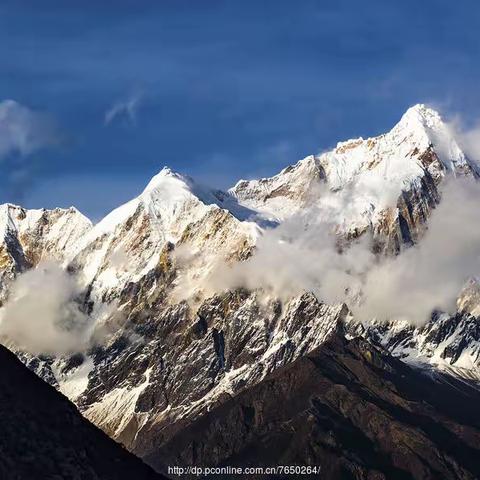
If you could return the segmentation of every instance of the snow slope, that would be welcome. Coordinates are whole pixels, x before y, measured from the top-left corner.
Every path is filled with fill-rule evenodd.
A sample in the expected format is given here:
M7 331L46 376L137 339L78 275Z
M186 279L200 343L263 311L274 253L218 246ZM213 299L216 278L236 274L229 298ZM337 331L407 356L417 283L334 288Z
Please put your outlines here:
M245 221L246 209L238 206L225 194L199 186L189 178L164 168L148 184L140 195L113 211L83 236L73 248L69 261L70 267L81 273L85 285L89 286L90 298L97 307L115 298L119 299L128 284L139 282L153 272L162 271L164 282L171 272L174 259L186 258L183 275L207 275L212 256L224 260L241 256L254 244L259 228L255 222Z
M19 273L35 266L42 260L53 260L61 262L69 255L70 249L78 239L84 236L92 227L91 222L75 208L63 209L57 208L52 210L40 209L29 210L15 205L3 204L0 209L0 297L4 298L6 294L7 283Z
M368 139L358 138L338 143L335 149L316 156L310 156L270 178L249 181L241 180L230 191L244 206L263 212L271 218L283 219L313 204L317 205L327 220L342 226L345 231L360 230L371 224L379 224L385 217L387 210L397 207L397 202L403 192L417 191L425 188L423 184L437 184L447 174L460 175L464 174L478 176L478 167L465 156L449 129L437 112L423 105L416 105L407 111L396 126L388 133Z

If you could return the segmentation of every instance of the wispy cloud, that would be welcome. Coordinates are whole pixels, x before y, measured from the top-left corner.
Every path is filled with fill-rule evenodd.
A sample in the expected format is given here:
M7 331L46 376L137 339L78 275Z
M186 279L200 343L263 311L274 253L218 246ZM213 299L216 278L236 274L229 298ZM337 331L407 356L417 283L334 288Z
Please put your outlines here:
M143 92L135 91L128 98L115 102L105 113L104 120L104 124L107 125L111 124L116 119L126 119L130 123L134 125L136 124L138 111L143 99Z
M51 147L59 146L63 141L63 136L54 118L49 113L33 110L11 99L0 101L0 162L3 162L2 170L3 170L4 191L7 196L7 200L16 202L22 201L25 194L30 188L36 177L35 171L38 164L32 154Z
M0 102L0 160L12 154L18 154L22 156L26 156L38 150L48 147L56 145L60 143L60 137L58 129L52 117L45 113L32 110L24 106L13 100L5 100Z

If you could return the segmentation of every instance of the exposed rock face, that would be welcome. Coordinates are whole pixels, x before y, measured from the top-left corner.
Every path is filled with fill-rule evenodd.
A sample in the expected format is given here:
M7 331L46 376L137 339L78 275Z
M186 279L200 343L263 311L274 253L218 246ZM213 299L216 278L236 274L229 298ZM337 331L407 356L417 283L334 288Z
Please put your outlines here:
M395 320L387 323L371 322L366 325L360 324L350 319L346 328L351 336L362 336L374 344L386 349L392 354L406 362L417 367L444 371L461 378L480 382L480 287L477 279L471 279L460 293L457 302L457 314L451 315L437 311L432 314L431 318L426 324L419 326L412 325L405 321Z
M258 228L256 223L242 221L246 209L236 204L234 200L222 193L198 187L190 179L165 168L151 180L141 195L110 213L81 239L72 249L69 268L80 273L88 290L88 296L94 308L104 303L115 301L121 304L132 300L131 290L133 286L147 283L151 289L167 287L171 280L172 255L176 254L177 266L183 264L182 274L187 285L190 276L203 277L212 266L212 259L231 261L241 259L253 247Z
M17 274L28 269L36 266L41 259L54 259L60 262L64 260L71 246L91 228L91 222L75 208L48 210L44 209L36 210L28 210L21 207L9 204L0 205L0 294L2 301L5 297L8 281L13 279Z
M97 349L93 354L94 370L90 373L88 387L77 403L89 419L140 455L144 455L154 425L158 436L168 439L173 425L180 419L187 422L244 388L256 383L280 366L290 362L314 349L341 327L341 321L348 312L344 306L332 307L319 303L312 295L306 294L293 300L282 310L279 304L260 306L254 295L239 291L205 300L194 317L185 304L172 307L160 314L140 320L135 333L142 336L141 342L129 342L121 336L107 348Z
M259 180L240 180L229 192L243 204L257 211L264 211L272 218L284 218L304 207L308 206L312 199L317 193L322 182L326 180L324 169L316 157L312 155L300 161L296 164L285 168L278 174L270 178L263 178Z
M385 324L373 324L361 329L364 336L371 341L384 347L394 355L409 363L419 366L429 366L452 373L460 377L480 381L480 322L478 318L465 312L460 312L452 316L445 314L435 313L426 325L419 327L415 327L404 322L393 322Z
M196 420L174 436L160 449L151 448L144 458L157 469L162 470L165 464L249 466L308 465L321 467L320 478L385 479L403 478L430 479L475 479L480 475L480 467L477 460L480 448L480 421L476 408L480 393L466 384L447 377L429 378L378 350L367 342L357 339L348 342L336 334L320 347L285 367L278 369L256 385L245 390ZM155 445L158 440L153 429L149 445Z
M0 345L0 428L2 433L0 437L0 478L12 480L25 480L54 478L100 480L141 479L159 479L164 477L155 473L140 460L110 439L102 432L82 417L73 404L29 370L10 352Z

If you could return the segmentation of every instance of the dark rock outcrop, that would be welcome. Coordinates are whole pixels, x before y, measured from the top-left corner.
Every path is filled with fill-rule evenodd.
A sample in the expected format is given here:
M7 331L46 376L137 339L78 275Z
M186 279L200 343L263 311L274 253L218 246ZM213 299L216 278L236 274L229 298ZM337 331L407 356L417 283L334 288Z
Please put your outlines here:
M82 417L73 404L51 386L39 378L19 361L15 355L0 345L0 480L31 480L35 479L68 480L95 480L158 479L166 478L153 472L153 470Z
M349 340L336 336L315 351L274 372L258 384L245 390L190 424L159 449L152 449L144 459L158 470L164 469L165 462L171 465L240 466L311 465L321 467L321 479L472 479L480 477L480 420L477 410L480 392L468 384L446 376L429 377L413 369L361 339ZM152 435L151 446L156 444Z

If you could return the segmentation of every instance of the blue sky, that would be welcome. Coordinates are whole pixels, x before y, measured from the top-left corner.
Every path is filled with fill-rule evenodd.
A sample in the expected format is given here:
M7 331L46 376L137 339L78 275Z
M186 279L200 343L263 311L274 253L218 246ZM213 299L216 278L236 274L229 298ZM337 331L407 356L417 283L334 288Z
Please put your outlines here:
M32 207L76 206L95 219L137 193L164 164L222 189L240 178L270 175L296 160L334 145L338 140L381 133L392 126L407 107L420 101L437 105L447 114L459 113L466 122L475 122L479 113L480 4L476 1L411 0L261 1L138 1L23 1L0 1L0 100L12 99L27 110L31 135L41 136L33 148L20 148L18 143L2 145L2 130L11 119L11 112L0 122L1 202L10 201Z

